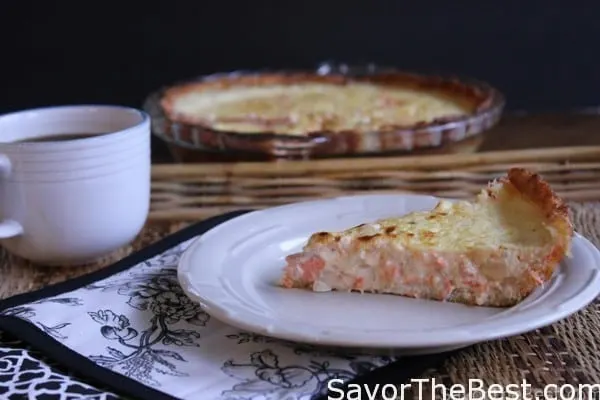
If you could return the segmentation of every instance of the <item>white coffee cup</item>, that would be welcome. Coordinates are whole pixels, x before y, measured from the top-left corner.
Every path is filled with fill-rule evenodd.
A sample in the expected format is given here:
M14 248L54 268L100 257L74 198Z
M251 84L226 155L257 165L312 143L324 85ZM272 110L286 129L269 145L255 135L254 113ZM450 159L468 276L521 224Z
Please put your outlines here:
M42 108L0 115L0 244L13 254L43 265L72 265L92 261L130 243L142 229L149 211L150 193L150 119L146 113L132 108L113 106L82 105ZM48 141L27 141L46 136L82 134L95 135L79 139Z

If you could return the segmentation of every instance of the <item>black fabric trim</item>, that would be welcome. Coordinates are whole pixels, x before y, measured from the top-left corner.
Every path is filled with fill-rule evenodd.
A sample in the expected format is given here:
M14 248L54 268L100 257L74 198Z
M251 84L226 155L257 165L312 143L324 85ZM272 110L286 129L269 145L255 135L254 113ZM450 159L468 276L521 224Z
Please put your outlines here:
M179 399L110 370L99 366L89 359L65 346L32 324L17 317L0 315L0 328L33 347L76 374L76 376L87 378L102 385L120 395L141 399L164 400L179 400ZM73 291L131 268L148 259L160 254L185 241L206 232L222 223L241 215L250 212L250 210L241 210L210 218L183 229L139 251L124 258L113 265L92 273L35 291L11 297L0 302L0 311L46 298ZM407 382L412 378L420 376L428 369L435 367L457 351L452 352L404 358L398 361L359 377L346 384L370 385L403 382ZM319 400L328 399L325 394Z
M32 347L59 364L68 372L73 373L75 377L91 385L95 382L118 395L137 399L150 400L181 400L177 398L152 388L120 374L99 366L89 359L65 346L30 323L16 317L0 317L0 329L10 333L15 337L27 343Z

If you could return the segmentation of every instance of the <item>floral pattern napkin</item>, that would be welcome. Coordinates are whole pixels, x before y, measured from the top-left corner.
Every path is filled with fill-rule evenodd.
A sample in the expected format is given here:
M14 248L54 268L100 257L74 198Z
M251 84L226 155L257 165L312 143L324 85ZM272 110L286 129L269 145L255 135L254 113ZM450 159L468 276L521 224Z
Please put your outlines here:
M63 368L57 370L55 364L40 360L39 354L4 334L0 342L0 397L8 399L22 393L53 393L64 399L108 399L119 398L114 392L155 399L251 400L313 399L327 392L327 381L335 378L347 382L358 376L395 361L392 357L366 356L358 354L340 354L307 345L278 340L235 329L211 317L184 294L177 281L176 268L180 256L190 243L189 239L121 271L73 290L7 308L0 312L0 327L50 354ZM101 385L88 384L64 370L82 371L87 380ZM111 389L97 389L103 385Z

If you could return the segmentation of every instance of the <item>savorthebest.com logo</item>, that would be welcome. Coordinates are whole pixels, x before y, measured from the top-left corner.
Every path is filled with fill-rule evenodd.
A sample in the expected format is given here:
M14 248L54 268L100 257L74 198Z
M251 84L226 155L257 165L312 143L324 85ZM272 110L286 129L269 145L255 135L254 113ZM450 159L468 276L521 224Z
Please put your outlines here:
M390 384L363 385L355 384L349 384L345 387L342 379L333 379L328 382L329 395L327 400L402 400L406 397L423 400L427 399L436 400L440 399L445 400L600 400L600 384L549 384L541 388L535 388L524 380L519 384L511 384L505 385L495 384L487 385L480 379L469 379L468 385L456 384L449 386L437 382L433 379L413 379L408 383L398 386Z

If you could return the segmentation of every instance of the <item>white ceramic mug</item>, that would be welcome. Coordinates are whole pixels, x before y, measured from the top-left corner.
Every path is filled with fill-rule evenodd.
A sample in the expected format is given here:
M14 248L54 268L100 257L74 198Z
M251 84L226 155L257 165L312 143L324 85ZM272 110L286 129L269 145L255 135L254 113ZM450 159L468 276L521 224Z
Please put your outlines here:
M0 115L0 242L9 252L29 260L46 265L70 265L88 262L107 254L131 242L141 230L149 213L150 191L150 119L146 113L135 109L117 106L83 106L49 107ZM71 135L80 133L98 134L80 139L51 141L26 141L36 138L52 135Z

